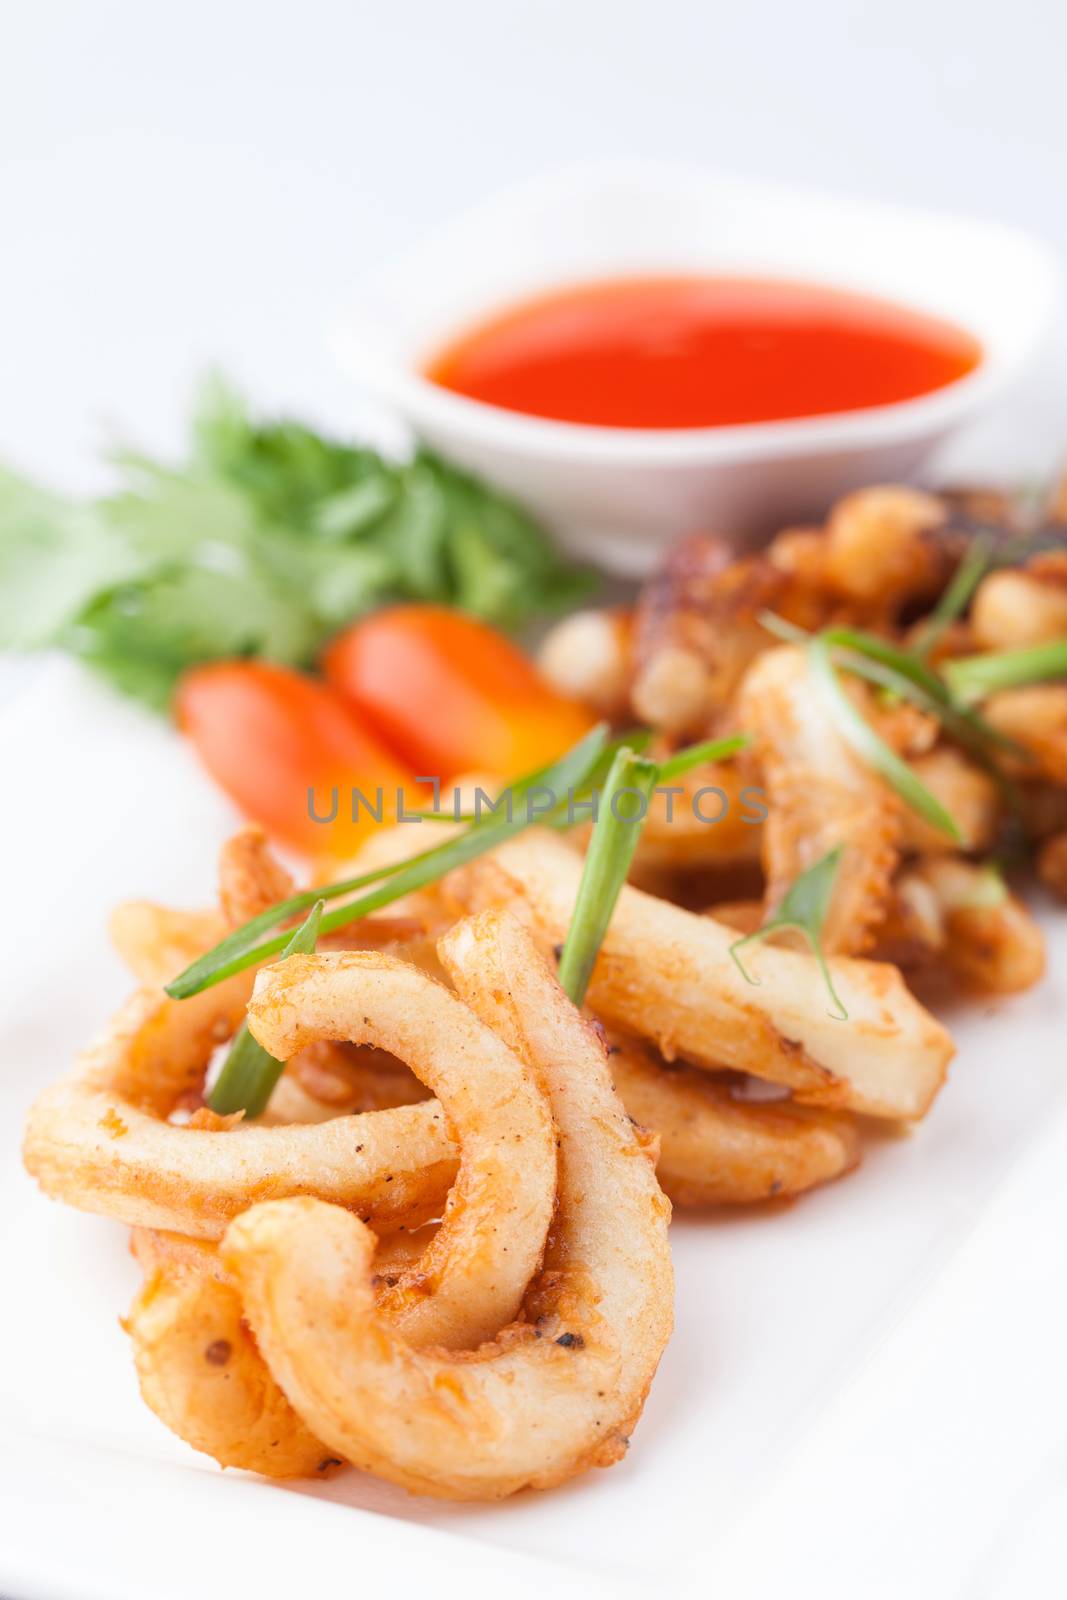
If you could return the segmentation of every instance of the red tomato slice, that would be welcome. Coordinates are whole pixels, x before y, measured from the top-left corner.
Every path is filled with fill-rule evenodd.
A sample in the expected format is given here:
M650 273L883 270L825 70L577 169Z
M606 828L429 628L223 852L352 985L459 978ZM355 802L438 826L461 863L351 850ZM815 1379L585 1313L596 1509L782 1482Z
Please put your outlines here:
M410 810L429 801L419 796L410 771L332 687L288 668L257 661L214 663L186 672L175 697L178 724L193 742L204 766L245 815L294 848L315 856L345 857L353 854L375 823L366 806L357 800L353 819L353 790L360 792L389 821L396 820L398 791Z
M387 609L352 625L333 642L322 659L325 676L400 754L416 773L448 780L464 774L485 773L511 778L553 760L578 741L594 721L587 709L563 698L543 681L531 661L509 640L482 622L443 607L411 604Z

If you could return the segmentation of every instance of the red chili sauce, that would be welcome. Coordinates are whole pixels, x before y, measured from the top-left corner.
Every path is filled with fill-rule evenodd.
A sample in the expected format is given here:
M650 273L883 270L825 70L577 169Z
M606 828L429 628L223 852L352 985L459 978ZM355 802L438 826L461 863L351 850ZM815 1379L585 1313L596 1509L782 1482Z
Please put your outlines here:
M841 413L902 401L940 389L971 372L982 358L981 344L964 329L905 306L819 284L757 278L658 276L590 282L542 294L479 322L438 353L425 368L430 380L463 396L513 412L574 423L632 429L702 428Z

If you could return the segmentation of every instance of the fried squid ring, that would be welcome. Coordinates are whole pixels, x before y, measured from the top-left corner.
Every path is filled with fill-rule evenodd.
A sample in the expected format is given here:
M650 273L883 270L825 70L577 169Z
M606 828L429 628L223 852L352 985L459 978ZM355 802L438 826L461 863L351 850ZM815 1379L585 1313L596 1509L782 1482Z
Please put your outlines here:
M200 1087L214 1050L243 1021L251 974L241 974L199 995L177 1002L158 991L140 991L118 1015L102 1038L84 1053L72 1076L44 1090L29 1113L23 1147L24 1163L46 1193L71 1205L125 1222L203 1238L219 1238L232 1218L260 1199L312 1193L355 1209L380 1232L416 1227L438 1214L458 1166L441 1107L434 1101L328 1120L316 1126L239 1125L224 1131L177 1126L167 1120L174 1107Z
M213 1245L137 1229L131 1245L146 1277L122 1326L131 1338L142 1397L151 1410L177 1435L224 1466L241 1468L275 1478L318 1476L338 1462L302 1422L275 1381L243 1319L240 1295L225 1276Z
M380 1307L395 1327L417 1340L467 1349L492 1336L517 1313L529 1280L539 1268L555 1202L556 1180L555 1131L545 1098L528 1066L451 992L406 963L372 952L339 952L313 956L295 956L259 975L248 1013L249 1028L269 1052L284 1060L320 1039L341 1039L386 1049L409 1061L417 1076L437 1095L460 1152L459 1174L450 1190L441 1227L413 1269L384 1290Z
M459 925L442 942L442 955L462 997L533 1067L549 1099L559 1132L558 1204L543 1271L527 1295L525 1320L475 1352L416 1350L375 1309L370 1274L375 1239L353 1216L314 1199L256 1205L231 1225L222 1248L223 1260L240 1285L247 1314L272 1371L306 1422L341 1456L417 1493L457 1499L495 1499L529 1486L550 1487L593 1465L609 1465L623 1454L672 1326L673 1279L666 1232L670 1209L611 1083L602 1041L568 1001L520 928L511 919L490 915ZM267 1017L261 1040L279 1043ZM268 974L261 999L271 996Z
M223 1467L236 1467L276 1478L321 1476L339 1462L298 1417L275 1381L246 1324L239 1294L225 1273L215 1244L154 1230L133 1229L130 1246L146 1277L122 1326L131 1339L142 1399L168 1428L195 1449L212 1457ZM418 1235L396 1234L380 1245L376 1261L379 1280L388 1285L401 1270L414 1264L428 1241Z
M942 1084L953 1049L951 1036L907 990L899 972L890 965L839 957L830 963L837 990L849 1014L846 1022L833 1015L813 958L806 953L767 944L746 951L746 968L756 982L747 982L730 956L735 930L625 885L601 948L588 991L589 1006L610 1025L655 1042L664 1056L716 1071L728 1067L789 1086L799 1102L840 1107L893 1119L922 1117ZM550 949L565 938L581 877L582 859L549 832L534 829L448 876L444 890L463 911L492 907L510 909L531 927L543 948Z
M682 1206L743 1205L796 1195L850 1172L859 1162L860 1142L857 1127L848 1115L786 1101L768 1102L739 1101L725 1083L698 1069L681 1066L668 1068L637 1040L619 1039L614 1042L609 1063L615 1085L631 1118L660 1135L657 1179L673 1203Z

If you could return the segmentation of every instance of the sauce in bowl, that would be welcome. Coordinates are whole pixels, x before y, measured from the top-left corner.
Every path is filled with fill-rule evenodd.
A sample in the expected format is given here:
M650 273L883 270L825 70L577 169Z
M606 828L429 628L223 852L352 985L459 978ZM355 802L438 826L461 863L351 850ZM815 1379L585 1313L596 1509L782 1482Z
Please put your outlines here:
M894 303L820 284L761 278L656 276L583 283L543 294L483 320L438 352L424 372L437 385L477 401L530 416L596 426L647 430L701 428L791 419L853 411L907 400L943 388L973 371L983 356L979 341L956 325Z

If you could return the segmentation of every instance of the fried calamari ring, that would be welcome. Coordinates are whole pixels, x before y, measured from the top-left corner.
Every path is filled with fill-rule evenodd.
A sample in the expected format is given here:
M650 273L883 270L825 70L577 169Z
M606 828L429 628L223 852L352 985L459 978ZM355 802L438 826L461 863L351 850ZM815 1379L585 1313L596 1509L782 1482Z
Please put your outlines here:
M795 1195L847 1173L859 1162L860 1142L856 1125L847 1115L785 1100L771 1103L736 1099L727 1084L694 1067L667 1067L636 1039L615 1039L609 1063L615 1085L629 1115L661 1136L657 1175L666 1194L679 1206L742 1205Z
M494 1499L528 1486L550 1487L593 1465L609 1465L623 1454L671 1329L672 1275L667 1239L668 1206L610 1081L602 1042L562 993L521 929L509 919L490 915L459 925L442 942L442 955L463 998L533 1067L548 1096L559 1131L558 1207L543 1271L526 1298L527 1322L512 1326L479 1350L461 1354L415 1349L377 1312L370 1283L374 1236L349 1214L314 1199L257 1205L231 1225L222 1248L224 1262L240 1284L247 1314L273 1372L305 1420L339 1455L415 1492L456 1499ZM268 1020L261 1041L281 1047L287 1032L272 1033ZM272 979L266 975L261 999L269 1000Z
M163 1423L194 1448L214 1457L223 1467L236 1467L277 1478L319 1476L338 1462L299 1418L275 1381L243 1319L240 1295L225 1276L213 1245L139 1229L134 1232L131 1246L146 1275L123 1326L131 1339L142 1398Z
M83 1054L72 1076L46 1089L30 1109L23 1146L24 1163L46 1193L71 1205L131 1223L203 1238L219 1238L232 1218L259 1199L313 1193L355 1209L380 1232L415 1227L438 1214L458 1164L441 1107L434 1101L328 1120L316 1126L239 1125L224 1132L178 1126L166 1120L176 1105L200 1087L214 1050L243 1021L251 974L241 974L199 995L177 1002L158 991L140 991L117 1016L103 1037Z
M221 1466L241 1468L277 1478L319 1476L341 1463L306 1427L278 1387L244 1320L240 1296L226 1274L214 1244L156 1230L133 1229L130 1246L146 1277L122 1325L131 1339L142 1398L165 1425L192 1447L214 1458ZM376 1262L379 1280L387 1286L399 1272L413 1265L426 1246L428 1229L414 1235L395 1234L380 1245Z
M251 1031L269 1051L283 1060L320 1039L340 1039L390 1050L410 1062L417 1076L436 1093L460 1152L459 1172L449 1194L441 1226L415 1267L385 1289L380 1306L395 1327L420 1341L467 1349L492 1336L517 1313L529 1280L539 1268L555 1201L556 1177L555 1131L545 1098L528 1066L451 992L410 965L373 952L339 952L313 956L294 956L259 976L247 1016Z
M895 1119L922 1117L942 1084L954 1048L949 1033L911 996L894 966L846 958L830 960L835 985L849 1014L847 1023L830 1015L825 990L810 955L766 944L746 951L746 968L757 982L747 982L729 955L737 936L733 929L627 886L622 890L587 992L590 1008L612 1026L655 1042L669 1060L679 1055L692 1064L713 1070L728 1067L789 1086L799 1102L839 1107ZM443 890L464 911L493 907L510 909L531 927L543 948L550 949L566 936L582 870L582 859L550 833L534 829L448 876Z

